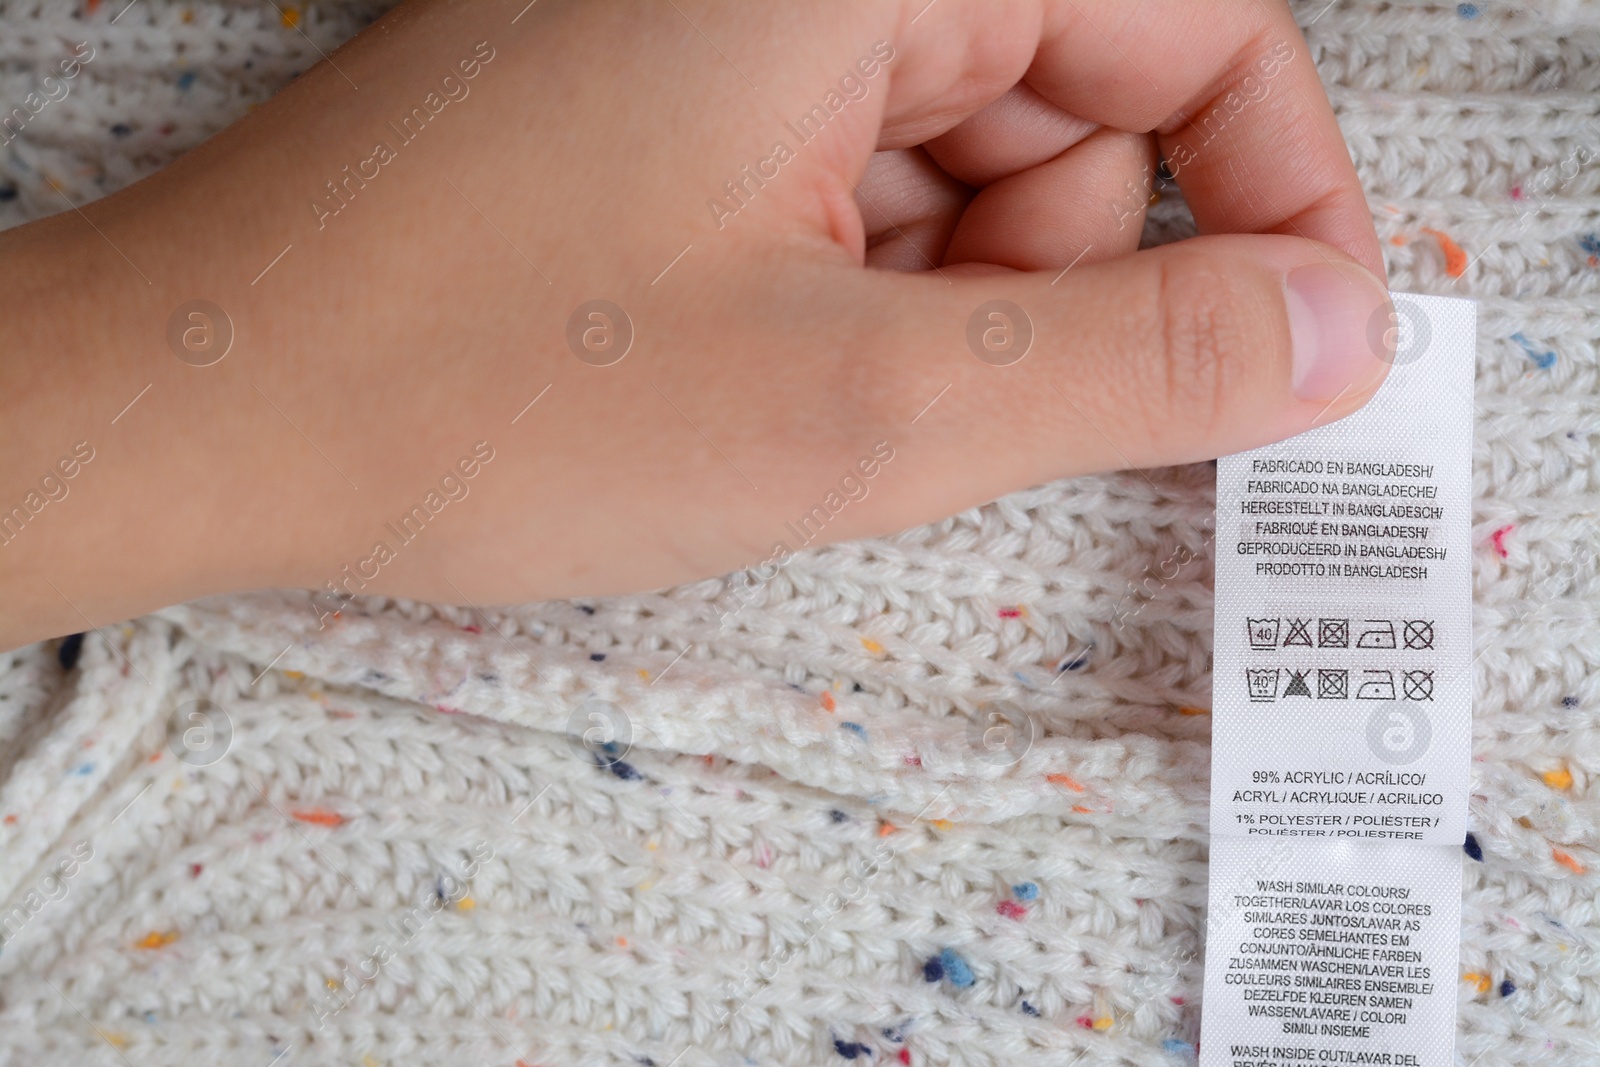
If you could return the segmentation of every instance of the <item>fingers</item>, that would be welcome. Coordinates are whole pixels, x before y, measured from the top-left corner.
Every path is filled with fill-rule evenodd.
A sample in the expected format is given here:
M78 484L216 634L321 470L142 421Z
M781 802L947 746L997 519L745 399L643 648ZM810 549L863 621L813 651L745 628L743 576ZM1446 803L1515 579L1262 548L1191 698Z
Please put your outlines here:
M908 478L894 521L922 521L1051 479L1104 470L1191 462L1258 446L1337 419L1363 404L1387 373L1386 352L1374 349L1370 324L1388 314L1385 284L1349 258L1313 242L1276 236L1204 237L1057 274L1047 272L952 278L870 272L834 278L835 299L847 310L831 323L873 324L845 347L873 356L856 362L845 394L863 434L893 440L922 478ZM815 343L840 345L836 332Z
M876 152L854 194L862 217L866 241L865 264L870 267L901 270L929 270L942 263L950 238L973 192L938 167L921 148Z
M1155 146L1150 136L1104 128L1050 160L993 182L981 191L962 215L945 254L945 265L971 262L999 264L1021 270L1045 270L1096 262L1137 250L1148 200L1139 179L1156 165Z
M991 9L973 4L905 4L881 143L908 144L952 130L997 100L1019 78L1058 110L1088 121L1132 132L1154 131L1203 233L1277 233L1305 237L1333 245L1382 277L1383 265L1364 196L1303 38L1287 7L1279 1L1200 0L1179 6L1154 0L1043 0Z
M1069 114L1045 99L1023 81L947 133L927 143L927 151L946 172L969 185L983 186L1051 160L1095 131L1098 124Z

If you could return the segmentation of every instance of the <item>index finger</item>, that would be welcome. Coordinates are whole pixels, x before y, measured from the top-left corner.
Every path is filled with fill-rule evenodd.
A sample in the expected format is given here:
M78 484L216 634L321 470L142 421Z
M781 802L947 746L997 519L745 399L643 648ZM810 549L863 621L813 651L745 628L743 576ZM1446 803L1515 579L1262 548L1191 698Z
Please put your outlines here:
M1121 129L1156 132L1169 170L1174 174L1202 233L1272 233L1307 237L1345 251L1383 279L1385 271L1369 208L1342 135L1304 39L1287 6L1278 0L1184 0L1060 0L1048 3L1038 51L1024 80L1044 97L1073 114Z

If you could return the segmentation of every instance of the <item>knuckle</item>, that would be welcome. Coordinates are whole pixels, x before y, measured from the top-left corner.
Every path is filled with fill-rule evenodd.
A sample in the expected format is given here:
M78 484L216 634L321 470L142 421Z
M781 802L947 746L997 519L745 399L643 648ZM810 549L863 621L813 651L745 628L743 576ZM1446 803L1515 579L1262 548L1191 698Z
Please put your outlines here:
M1261 365L1261 354L1271 351L1272 310L1262 306L1259 292L1250 275L1198 254L1173 255L1161 264L1154 306L1148 314L1145 330L1153 358L1145 366L1144 393L1151 400L1146 409L1153 431L1169 439L1174 431L1204 441L1223 428L1232 415L1250 374Z

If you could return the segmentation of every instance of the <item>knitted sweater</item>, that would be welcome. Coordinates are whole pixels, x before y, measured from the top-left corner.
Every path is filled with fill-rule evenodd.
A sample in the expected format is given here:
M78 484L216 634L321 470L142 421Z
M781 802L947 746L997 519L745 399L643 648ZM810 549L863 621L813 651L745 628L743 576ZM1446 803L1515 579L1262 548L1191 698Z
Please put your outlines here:
M0 1064L659 1064L1188 1064L1196 1054L1207 865L1213 469L1211 465L1078 478L1034 489L896 536L805 551L762 585L710 580L650 594L525 605L486 613L379 598L353 600L325 629L300 591L221 597L0 657ZM1600 833L1600 563L1597 362L1600 285L1600 9L1569 1L1503 5L1312 0L1296 7L1364 181L1395 289L1472 297L1480 302L1474 463L1475 743L1459 992L1459 1054L1476 1066L1600 1062ZM233 0L0 0L0 100L9 111L83 41L93 55L0 149L0 225L66 209L144 176L259 103L389 5L361 0L294 6ZM1193 232L1180 198L1169 187L1147 227L1152 243Z

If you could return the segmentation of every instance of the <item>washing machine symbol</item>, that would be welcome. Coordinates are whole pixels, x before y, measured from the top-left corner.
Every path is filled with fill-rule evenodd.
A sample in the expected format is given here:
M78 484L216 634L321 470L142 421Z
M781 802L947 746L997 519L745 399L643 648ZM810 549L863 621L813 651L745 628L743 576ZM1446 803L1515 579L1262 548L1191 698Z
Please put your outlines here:
M1278 668L1246 668L1248 699L1253 702L1272 702L1276 700L1280 672Z
M1247 618L1247 632L1250 648L1256 650L1270 650L1277 647L1280 622L1279 618Z

